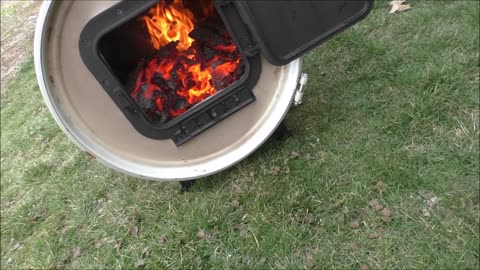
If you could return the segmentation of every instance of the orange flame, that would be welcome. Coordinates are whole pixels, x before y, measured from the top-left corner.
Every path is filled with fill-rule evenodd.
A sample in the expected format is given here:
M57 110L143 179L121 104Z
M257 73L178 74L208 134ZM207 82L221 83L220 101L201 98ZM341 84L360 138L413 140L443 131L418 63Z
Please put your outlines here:
M183 0L175 0L170 4L166 4L164 0L150 9L148 15L143 17L150 35L152 44L158 51L164 47L162 55L155 55L149 60L143 63L145 67L138 73L134 89L130 96L136 100L152 100L155 107L150 113L161 112L167 112L170 119L183 114L188 108L232 84L242 73L238 68L241 61L241 56L228 33L217 36L224 40L219 43L213 42L213 37L206 40L196 41L188 35L194 28L194 22L197 23L196 19L191 11L183 6ZM213 7L213 1L201 8L205 16L213 16L215 11ZM187 104L178 108L172 105L179 100L184 100ZM212 56L207 58L202 54L205 49L216 53Z
M159 3L154 7L149 10L149 16L144 16L143 19L145 22L151 38L152 44L156 50L164 46L173 41L179 41L177 48L180 50L185 50L189 48L193 42L193 39L188 36L190 32L194 29L194 16L192 12L183 6L183 0L175 0L172 4L168 5Z

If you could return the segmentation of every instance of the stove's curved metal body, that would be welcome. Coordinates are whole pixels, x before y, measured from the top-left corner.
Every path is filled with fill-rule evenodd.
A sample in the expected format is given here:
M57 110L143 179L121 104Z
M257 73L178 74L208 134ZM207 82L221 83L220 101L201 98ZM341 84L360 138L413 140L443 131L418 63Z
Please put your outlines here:
M176 181L194 179L216 173L233 165L246 157L258 148L268 138L283 119L292 102L301 68L301 58L283 67L276 67L262 60L262 72L259 80L253 91L257 100L178 148L171 140L155 140L145 137L136 131L88 70L81 59L78 46L80 32L91 18L114 5L117 1L48 1L43 3L37 22L34 45L36 74L43 97L50 111L57 123L74 143L101 162L117 170L133 176L162 181Z

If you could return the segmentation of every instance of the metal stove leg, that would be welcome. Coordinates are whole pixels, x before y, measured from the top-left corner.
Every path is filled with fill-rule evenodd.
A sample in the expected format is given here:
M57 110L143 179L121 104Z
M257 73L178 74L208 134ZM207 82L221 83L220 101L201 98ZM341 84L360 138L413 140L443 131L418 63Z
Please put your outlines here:
M181 186L181 190L180 190L183 194L183 192L187 192L190 191L191 188L195 185L196 181L197 180L190 180L186 181L181 181L179 182Z
M283 140L287 138L289 134L289 131L284 122L283 120L278 127L276 129L272 135L272 137L276 139L277 140Z

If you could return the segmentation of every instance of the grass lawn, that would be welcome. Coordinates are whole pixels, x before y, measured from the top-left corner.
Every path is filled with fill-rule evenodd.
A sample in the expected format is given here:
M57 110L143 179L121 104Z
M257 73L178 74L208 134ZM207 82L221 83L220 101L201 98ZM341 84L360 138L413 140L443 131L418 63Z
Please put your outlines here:
M180 194L178 183L160 183L131 178L100 165L77 149L57 127L44 104L37 85L31 56L14 77L2 85L1 114L1 268L175 268L296 268L479 268L479 1L412 1L412 10L399 14L388 14L386 1L377 1L371 15L363 22L305 56L304 70L311 76L303 106L292 108L285 121L293 133L285 142L268 142L251 156L233 168L203 180L188 193ZM292 156L292 150L301 155L289 160L287 169L283 161ZM272 167L282 167L278 175L272 174Z

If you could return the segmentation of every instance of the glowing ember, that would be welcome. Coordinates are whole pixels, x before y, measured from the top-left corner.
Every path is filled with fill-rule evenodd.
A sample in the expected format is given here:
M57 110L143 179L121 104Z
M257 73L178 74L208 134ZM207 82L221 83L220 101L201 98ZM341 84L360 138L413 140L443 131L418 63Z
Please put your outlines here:
M170 4L161 2L149 10L148 16L142 17L147 27L151 39L152 45L158 51L149 59L143 60L139 66L135 84L131 96L151 120L164 123L182 114L192 106L200 102L206 98L227 87L234 82L242 75L243 69L241 62L241 56L232 40L222 25L207 23L197 20L191 11L184 6L183 0L175 0ZM204 14L212 14L210 6L202 9Z

